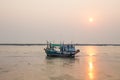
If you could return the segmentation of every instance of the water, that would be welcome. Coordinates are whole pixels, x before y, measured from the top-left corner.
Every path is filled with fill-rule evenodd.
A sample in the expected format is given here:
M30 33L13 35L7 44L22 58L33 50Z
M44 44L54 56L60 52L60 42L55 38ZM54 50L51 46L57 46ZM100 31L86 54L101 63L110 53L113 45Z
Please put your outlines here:
M120 80L120 46L79 46L75 48L78 48L82 51L78 54L77 54L75 58L54 58L46 57L46 55L43 49L44 49L45 46L0 46L0 80Z

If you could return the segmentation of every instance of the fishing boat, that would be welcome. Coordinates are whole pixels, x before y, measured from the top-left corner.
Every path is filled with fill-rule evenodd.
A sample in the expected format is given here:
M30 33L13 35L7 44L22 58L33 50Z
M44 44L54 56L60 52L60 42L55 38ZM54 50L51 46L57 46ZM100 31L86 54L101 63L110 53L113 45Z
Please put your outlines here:
M81 51L78 49L76 51L75 46L74 44L63 44L65 43L61 44L54 44L47 42L47 47L45 48L44 49L47 55L48 56L52 56L65 57L75 57L75 55L79 52Z

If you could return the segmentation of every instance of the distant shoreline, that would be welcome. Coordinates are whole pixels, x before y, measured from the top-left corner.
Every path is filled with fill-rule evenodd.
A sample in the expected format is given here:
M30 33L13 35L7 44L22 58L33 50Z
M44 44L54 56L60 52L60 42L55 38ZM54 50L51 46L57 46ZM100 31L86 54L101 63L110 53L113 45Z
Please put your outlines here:
M80 46L120 46L120 44L75 44L73 45ZM44 46L48 44L0 44L0 45L13 46Z

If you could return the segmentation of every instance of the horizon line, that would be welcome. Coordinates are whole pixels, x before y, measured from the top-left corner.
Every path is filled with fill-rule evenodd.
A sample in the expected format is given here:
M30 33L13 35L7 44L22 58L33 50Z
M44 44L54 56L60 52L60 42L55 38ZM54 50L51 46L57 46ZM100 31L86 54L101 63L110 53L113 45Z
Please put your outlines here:
M86 43L79 44L81 43L76 43L73 45L80 46L120 46L119 42L118 44L113 44L115 43L111 44L107 44L109 43L104 44L100 43L99 44L95 43L90 43L84 44ZM38 45L48 45L45 43L0 43L0 45L14 45L18 46L16 45L21 46L19 45L23 46L27 46ZM57 44L59 43L54 43Z

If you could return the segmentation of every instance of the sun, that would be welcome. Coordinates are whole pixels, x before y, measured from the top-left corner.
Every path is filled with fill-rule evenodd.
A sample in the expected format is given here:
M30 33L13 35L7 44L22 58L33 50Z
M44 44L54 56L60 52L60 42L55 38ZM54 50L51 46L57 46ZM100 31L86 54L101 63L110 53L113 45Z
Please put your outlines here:
M89 22L93 22L93 18L91 16L89 19Z

